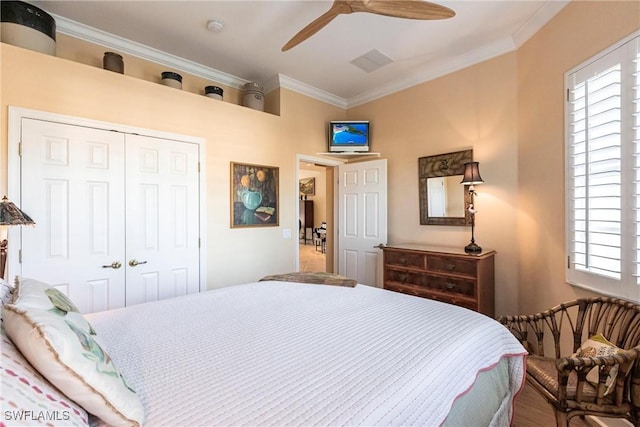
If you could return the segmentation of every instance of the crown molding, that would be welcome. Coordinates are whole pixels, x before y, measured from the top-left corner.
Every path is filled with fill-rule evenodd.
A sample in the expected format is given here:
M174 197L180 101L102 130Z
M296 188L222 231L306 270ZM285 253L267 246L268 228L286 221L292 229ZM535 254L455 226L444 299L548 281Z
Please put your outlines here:
M347 109L372 101L426 82L515 50L523 44L568 4L572 0L552 0L544 2L538 11L519 29L511 36L461 55L452 56L428 65L408 78L383 86L348 99L342 98L282 74L276 74L263 83L267 93L280 87L290 90L340 108ZM240 89L249 81L232 75L106 32L54 14L58 32L124 53L232 87Z
M222 84L231 87L240 88L249 81L197 63L115 35L77 22L58 15L52 14L56 22L57 32L82 40L102 46L130 55L159 64Z
M282 74L278 74L279 84L281 88L285 88L321 101L334 106L345 109L347 108L347 101L343 98L337 96L325 91L309 85Z
M518 48L522 45L537 32L559 12L572 1L570 0L553 0L553 1L545 1L535 14L518 30L512 35L515 44Z

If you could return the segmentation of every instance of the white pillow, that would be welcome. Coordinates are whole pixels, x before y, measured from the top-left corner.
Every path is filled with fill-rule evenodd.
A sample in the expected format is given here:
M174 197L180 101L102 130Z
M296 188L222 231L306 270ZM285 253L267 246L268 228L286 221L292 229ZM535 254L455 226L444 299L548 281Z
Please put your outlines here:
M7 282L4 279L0 278L0 301L1 305L3 305L10 302L13 297L12 293L14 288Z
M21 279L18 284L13 304L7 304L4 308L4 324L7 334L26 358L43 376L86 410L112 425L128 425L141 426L144 419L144 411L138 395L129 387L109 356L97 342L93 329L64 294L52 287L33 280Z
M84 317L74 303L63 293L57 289L47 284L34 279L25 278L17 276L15 282L15 288L13 292L13 300L14 304L18 303L22 306L54 311L84 330L95 337L96 334L89 322Z

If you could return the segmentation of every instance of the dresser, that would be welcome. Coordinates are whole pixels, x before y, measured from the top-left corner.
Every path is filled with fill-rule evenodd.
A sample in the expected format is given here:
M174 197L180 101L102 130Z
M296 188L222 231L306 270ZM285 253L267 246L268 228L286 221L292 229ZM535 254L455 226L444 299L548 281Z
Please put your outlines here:
M413 244L398 244L384 247L384 288L393 291L400 292L462 306L482 313L494 318L494 259L495 251L485 251L476 255L466 254L463 249Z
M300 200L299 204L300 234L300 239L306 244L307 241L312 242L313 240L314 216L314 205L312 200Z

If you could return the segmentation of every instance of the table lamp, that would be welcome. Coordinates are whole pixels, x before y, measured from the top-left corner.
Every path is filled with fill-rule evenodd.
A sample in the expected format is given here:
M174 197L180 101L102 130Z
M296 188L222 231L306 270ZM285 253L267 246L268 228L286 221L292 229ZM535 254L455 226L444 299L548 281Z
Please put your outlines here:
M7 232L6 227L16 225L35 225L35 222L26 214L22 211L13 203L8 200L7 196L5 195L0 203L0 228L2 230L4 237L0 242L0 278L4 278L7 256L7 251L8 241L6 237Z
M475 223L475 218L476 210L474 206L474 196L475 194L474 185L483 183L484 182L481 177L479 171L479 162L469 162L464 164L464 176L460 184L469 185L470 202L467 208L471 218L471 242L464 248L466 253L474 254L478 254L482 252L482 248L475 243L474 233Z

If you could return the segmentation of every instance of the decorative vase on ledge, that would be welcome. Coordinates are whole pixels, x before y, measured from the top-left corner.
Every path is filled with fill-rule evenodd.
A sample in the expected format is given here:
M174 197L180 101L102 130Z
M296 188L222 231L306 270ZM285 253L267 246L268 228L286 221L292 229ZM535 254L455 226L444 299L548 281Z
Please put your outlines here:
M243 106L245 106L260 111L264 111L264 97L263 88L261 84L254 82L248 82L243 87Z
M223 89L217 86L206 86L204 92L205 90L205 96L213 98L218 100L222 100L223 98Z
M51 55L56 55L56 23L54 18L43 10L25 2L19 1L2 1L1 10L0 41L5 43Z
M116 53L112 52L105 52L103 59L103 69L123 74L124 72L124 65L122 56Z
M173 72L166 71L161 73L162 81L164 85L179 89L182 89L182 77L180 74Z

